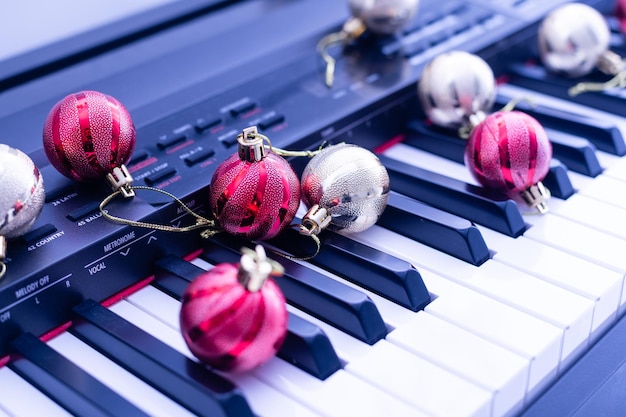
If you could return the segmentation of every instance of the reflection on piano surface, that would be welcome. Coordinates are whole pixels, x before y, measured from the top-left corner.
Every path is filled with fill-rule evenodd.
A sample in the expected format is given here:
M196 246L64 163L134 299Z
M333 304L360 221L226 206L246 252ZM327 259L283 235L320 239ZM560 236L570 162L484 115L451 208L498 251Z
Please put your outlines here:
M626 337L624 278L626 270L626 114L621 89L568 97L567 90L575 81L546 72L537 59L537 26L548 11L567 0L520 0L422 0L415 20L397 37L369 38L329 51L338 58L333 88L324 86L324 65L314 48L318 40L341 27L349 12L344 1L328 0L204 0L193 4L174 2L90 33L91 38L70 38L0 64L0 141L25 151L41 169L46 189L46 205L33 230L10 243L6 275L0 282L0 416L65 415L358 416L569 416L618 415L626 403L623 345ZM392 192L387 209L376 227L350 237L324 231L321 254L309 261L280 260L287 273L277 280L288 301L289 334L277 357L249 374L218 373L196 363L180 336L178 318L181 295L190 280L216 263L236 261L242 242L226 235L204 240L197 233L173 234L114 224L101 217L97 204L109 192L104 184L80 185L61 176L49 165L42 150L41 129L50 106L68 93L86 88L113 95L128 106L137 127L137 147L129 166L136 181L171 191L200 214L206 211L209 181L215 166L234 151L235 137L244 128L256 124L279 148L312 149L324 142L352 142L376 151L390 173ZM426 63L441 53L458 48L483 56L499 78L497 106L519 97L531 99L517 105L545 125L555 154L544 182L551 190L550 211L544 215L524 215L513 201L480 188L463 164L463 141L427 123L418 105L416 84ZM166 197L139 193L132 203L114 202L110 208L132 219L180 225L191 219ZM613 1L584 1L601 11L615 29ZM611 49L624 57L626 44L617 29L611 36ZM278 247L300 244L298 237L288 233L270 243ZM296 172L304 167L294 158Z

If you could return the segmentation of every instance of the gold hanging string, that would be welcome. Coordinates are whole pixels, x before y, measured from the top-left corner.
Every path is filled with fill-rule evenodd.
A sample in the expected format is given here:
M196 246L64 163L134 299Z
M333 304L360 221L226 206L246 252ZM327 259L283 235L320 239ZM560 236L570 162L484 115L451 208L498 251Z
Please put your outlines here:
M274 248L269 248L272 252L284 258L296 261L305 261L309 260L313 258L318 254L321 249L321 242L318 236L313 233L302 224L295 224L291 226L294 230L298 230L301 235L309 236L316 244L316 249L314 253L310 255L304 256L296 256L282 251Z
M343 26L342 30L340 32L328 34L320 40L317 45L317 51L326 63L325 78L325 83L328 88L332 87L334 82L335 60L328 52L329 47L335 44L344 43L357 38L366 30L365 24L360 19L354 18L350 18Z
M622 88L626 87L626 71L621 71L612 78L604 83L596 82L581 82L568 89L568 93L571 97L575 97L579 94L586 92L595 92L604 91L613 88Z
M268 137L259 133L254 134L259 137L267 143L267 148L278 155L285 157L298 157L302 156L311 158L317 154L321 151L321 145L319 149L314 151L306 150L298 151L286 150L279 148L273 147L272 143Z
M220 232L216 227L214 221L199 215L193 211L177 197L166 191L152 187L144 186L132 186L132 190L147 190L159 192L171 198L176 202L189 214L193 216L196 220L195 224L182 227L137 221L126 219L109 214L105 209L108 204L119 195L123 194L123 190L118 190L109 195L100 203L99 207L100 211L105 218L111 221L131 226L146 228L156 230L171 232L185 232L203 228L205 230L200 234L204 238L208 238Z

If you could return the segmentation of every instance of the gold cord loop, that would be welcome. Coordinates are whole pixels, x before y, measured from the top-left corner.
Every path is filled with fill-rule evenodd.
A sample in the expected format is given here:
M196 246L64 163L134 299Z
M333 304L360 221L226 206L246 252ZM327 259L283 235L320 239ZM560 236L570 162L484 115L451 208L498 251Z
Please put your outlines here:
M357 38L366 30L365 24L360 19L354 18L350 18L343 26L342 30L340 32L328 34L320 40L317 45L317 51L326 63L325 79L325 83L328 88L332 87L334 82L335 60L327 51L333 44L344 43Z
M581 82L568 89L568 94L573 97L585 92L595 92L604 91L608 90L612 88L622 88L626 87L626 71L621 71L612 78L604 83L596 82Z
M187 213L192 215L196 220L195 224L187 226L181 227L129 220L109 214L105 208L111 201L121 194L123 194L122 190L118 190L109 195L100 203L99 207L100 211L105 218L111 221L131 226L139 227L170 232L186 232L202 228L206 229L201 234L202 237L209 237L219 232L215 227L215 222L199 215L194 212L178 198L169 192L152 187L144 186L133 186L132 190L147 190L159 192L171 198L179 204Z
M270 139L266 136L256 131L253 133L245 133L250 137L255 138L259 138L267 143L266 147L272 152L278 155L285 157L298 157L302 156L311 158L320 152L321 148L317 150L313 151L307 150L298 151L286 150L279 148L273 146ZM244 136L242 132L239 136L240 137Z

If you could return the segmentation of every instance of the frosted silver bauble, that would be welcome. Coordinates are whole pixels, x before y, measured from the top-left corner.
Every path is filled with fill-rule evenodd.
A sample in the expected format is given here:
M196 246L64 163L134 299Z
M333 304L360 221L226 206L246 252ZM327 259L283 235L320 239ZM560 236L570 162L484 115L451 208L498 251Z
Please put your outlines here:
M328 212L330 219L329 228L353 233L363 231L375 224L382 214L387 204L390 187L388 174L386 169L375 155L367 149L354 145L342 143L324 148L316 155L312 159L305 168L301 178L302 200L308 209L317 205Z

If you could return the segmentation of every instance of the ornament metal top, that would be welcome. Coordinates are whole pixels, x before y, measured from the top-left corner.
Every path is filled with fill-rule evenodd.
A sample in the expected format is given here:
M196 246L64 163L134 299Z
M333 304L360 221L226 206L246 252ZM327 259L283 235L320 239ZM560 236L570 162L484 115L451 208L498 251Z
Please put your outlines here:
M43 208L45 197L43 178L31 159L21 151L4 144L0 144L0 278L6 273L6 239L18 237L29 231L38 218Z
M452 51L438 56L426 65L418 85L418 95L422 106L428 118L437 125L448 128L459 128L468 124L474 115L488 112L494 104L496 95L496 84L493 72L489 65L480 57L463 51Z
M303 234L316 235L327 227L349 233L356 233L367 229L377 222L386 207L390 189L390 181L387 171L378 158L367 149L355 145L341 143L323 149L309 161L303 172L301 179L302 189L302 200L309 210L302 220Z
M574 78L587 75L596 69L615 77L605 83L580 83L570 88L569 94L573 96L588 91L599 91L614 87L626 87L626 75L624 63L620 56L609 50L610 30L604 17L596 9L581 3L571 3L559 7L547 15L541 23L538 34L538 43L541 59L546 68L552 72Z
M479 57L465 52L454 51L437 57L427 65L418 84L418 94L426 115L435 125L446 128L457 128L459 137L468 139L465 149L465 163L475 179L484 186L504 193L513 199L544 214L548 209L547 202L551 193L540 183L548 172L552 149L542 126L531 116L515 111L504 110L487 115L495 101L496 85L493 73L486 62Z
M325 83L328 87L332 87L334 80L335 59L326 51L330 46L337 43L346 43L357 39L367 30L379 36L391 35L402 29L416 14L419 6L419 0L349 0L349 7L353 17L346 21L340 32L330 34L321 39L317 45L317 51L322 56L326 63Z

